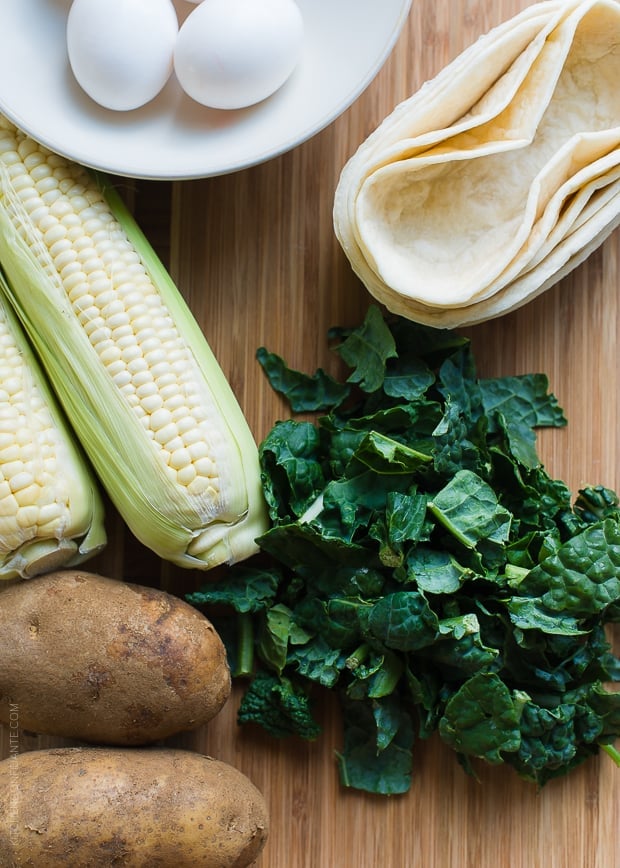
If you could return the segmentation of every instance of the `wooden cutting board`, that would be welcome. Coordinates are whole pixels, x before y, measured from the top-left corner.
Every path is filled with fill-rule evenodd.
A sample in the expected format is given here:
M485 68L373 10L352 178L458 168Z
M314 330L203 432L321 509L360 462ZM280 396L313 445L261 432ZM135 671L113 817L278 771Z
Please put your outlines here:
M125 182L137 216L183 291L243 406L258 440L288 411L269 388L255 360L255 349L263 344L301 370L334 369L325 338L330 325L357 325L370 300L351 272L333 234L331 213L334 189L344 161L391 110L480 35L529 4L523 0L416 0L393 54L368 89L343 116L308 143L261 166L224 177L188 182ZM271 811L271 836L258 865L262 868L438 868L617 868L620 864L617 833L620 816L620 772L605 755L538 792L508 769L481 767L479 781L466 777L450 751L436 740L416 745L414 785L405 797L382 798L340 788L335 761L341 738L337 706L328 701L319 711L324 733L314 745L295 740L276 742L255 729L236 727L237 689L227 707L207 729L171 743L216 755L243 770L265 794ZM549 472L576 488L593 482L619 488L620 376L616 348L620 324L619 285L620 236L617 231L587 262L542 297L516 313L470 330L481 375L545 371L570 421L567 429L541 433L538 448ZM119 519L110 511L110 546L91 567L116 577L161 586L181 595L201 579L158 561L130 538ZM60 743L56 740L20 733L20 751ZM0 737L2 757L10 753L7 732Z

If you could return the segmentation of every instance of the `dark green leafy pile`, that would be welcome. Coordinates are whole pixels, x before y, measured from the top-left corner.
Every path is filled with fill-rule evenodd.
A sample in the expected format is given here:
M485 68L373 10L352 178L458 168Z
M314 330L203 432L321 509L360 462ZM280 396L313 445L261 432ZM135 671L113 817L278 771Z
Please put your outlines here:
M566 421L542 374L486 379L477 378L469 340L452 332L429 329L397 318L388 322L374 305L359 329L331 331L336 350L351 372L346 382L337 382L320 370L312 376L289 370L281 359L261 349L257 355L274 388L288 397L293 413L320 413L317 423L292 419L277 423L260 447L264 488L273 526L259 541L265 556L188 596L195 606L230 606L236 611L236 642L229 647L235 672L251 677L239 711L239 722L256 722L276 736L318 737L320 730L312 715L312 700L320 688L338 691L344 719L343 752L338 756L341 779L348 786L385 794L405 792L411 784L413 742L437 732L472 774L474 758L512 765L522 777L539 785L567 772L603 747L616 761L620 756L611 744L620 733L620 694L605 690L604 683L620 680L620 666L605 636L605 626L620 617L620 512L616 495L602 486L581 490L573 504L566 485L549 477L537 457L535 428L564 425Z

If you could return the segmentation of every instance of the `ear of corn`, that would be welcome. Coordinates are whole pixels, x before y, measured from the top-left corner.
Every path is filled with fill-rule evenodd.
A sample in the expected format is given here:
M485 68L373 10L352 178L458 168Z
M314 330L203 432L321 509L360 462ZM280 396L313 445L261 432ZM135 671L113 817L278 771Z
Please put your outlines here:
M18 322L4 297L0 294L0 579L29 578L42 572L78 564L100 551L106 543L102 504L94 477L71 432Z
M85 169L45 150L2 118L0 122L0 264L6 274L10 299L38 354L69 419L108 494L134 535L163 558L185 567L206 568L242 560L257 550L255 539L267 527L256 444L230 386L180 293L115 191Z

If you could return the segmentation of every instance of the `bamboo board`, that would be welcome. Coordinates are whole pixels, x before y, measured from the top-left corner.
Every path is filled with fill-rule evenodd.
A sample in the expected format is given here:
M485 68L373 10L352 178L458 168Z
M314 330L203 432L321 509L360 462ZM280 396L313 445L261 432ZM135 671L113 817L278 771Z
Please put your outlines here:
M189 302L236 393L259 440L287 411L265 382L253 354L263 344L301 370L334 369L325 338L330 325L357 325L370 299L354 277L333 235L331 213L334 188L345 160L388 112L480 35L529 4L523 0L415 0L409 19L389 60L369 88L342 117L307 143L269 163L225 177L178 183L126 182L137 215ZM443 868L618 868L620 857L616 835L620 816L620 773L605 755L538 792L508 769L481 767L479 782L465 776L452 754L436 740L416 745L414 786L406 796L387 799L341 789L334 756L340 745L339 710L329 701L319 710L324 733L312 746L298 741L276 742L254 729L236 727L237 690L224 710L204 731L171 741L230 761L248 775L265 794L271 811L271 837L257 865L261 868ZM540 434L539 450L547 469L574 489L593 482L620 488L616 457L619 453L620 375L616 348L620 325L619 288L620 235L617 231L588 261L546 294L518 312L470 330L481 375L545 371L570 421L567 429ZM109 548L91 567L116 577L160 586L179 594L195 585L196 577L161 563L134 542L111 512ZM60 741L20 733L20 751L51 745ZM8 756L8 735L0 735L0 754Z

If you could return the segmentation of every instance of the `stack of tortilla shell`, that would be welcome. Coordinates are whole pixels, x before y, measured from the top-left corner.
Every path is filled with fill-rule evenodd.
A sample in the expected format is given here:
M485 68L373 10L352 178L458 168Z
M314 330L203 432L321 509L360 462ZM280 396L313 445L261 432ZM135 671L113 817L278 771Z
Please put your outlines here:
M352 267L371 294L391 311L432 326L452 328L493 318L515 309L553 285L586 258L620 223L620 1L612 0L547 0L533 5L480 38L418 92L398 106L357 150L342 171L334 201L334 230Z

